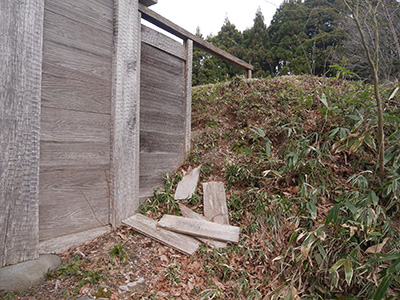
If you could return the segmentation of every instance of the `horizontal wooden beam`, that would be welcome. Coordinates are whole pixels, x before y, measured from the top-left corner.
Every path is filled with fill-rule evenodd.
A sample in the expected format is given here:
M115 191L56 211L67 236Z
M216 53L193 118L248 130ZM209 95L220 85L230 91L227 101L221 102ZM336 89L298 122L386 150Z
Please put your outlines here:
M156 4L157 4L158 0L139 0L141 4L142 4L148 7L149 6Z
M209 53L245 70L253 70L254 68L252 65L232 55L227 52L222 50L208 42L193 34L184 29L162 16L153 11L142 4L139 4L139 10L142 14L142 18L153 24L174 35L184 40L188 39L192 40L195 46Z

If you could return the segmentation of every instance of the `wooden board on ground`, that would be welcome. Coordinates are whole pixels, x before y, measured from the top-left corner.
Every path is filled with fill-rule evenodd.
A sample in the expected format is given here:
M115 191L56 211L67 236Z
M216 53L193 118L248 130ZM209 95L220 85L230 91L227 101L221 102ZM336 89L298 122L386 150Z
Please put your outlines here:
M203 200L204 204L204 215L207 220L215 222L221 224L229 224L228 210L227 208L225 191L223 182L209 182L207 183L203 183L203 192L204 196Z
M199 175L201 166L189 171L184 175L183 179L179 182L173 199L177 200L187 199L191 198L194 193L196 189L199 178Z
M157 224L158 227L168 229L177 232L187 234L194 236L199 237L224 241L237 242L239 241L240 228L239 227L211 222L206 220L197 220L183 217L179 216L169 215L164 215L161 219Z
M189 255L193 255L199 247L200 242L194 238L186 235L159 228L157 228L157 222L143 215L139 214L136 214L124 220L123 219L123 223L131 227L141 233L177 250Z
M180 203L179 204L179 208L183 217L200 220L206 220L205 217L195 212L186 206ZM216 248L224 248L228 245L224 242L218 241L210 239L202 238L197 238L204 243Z

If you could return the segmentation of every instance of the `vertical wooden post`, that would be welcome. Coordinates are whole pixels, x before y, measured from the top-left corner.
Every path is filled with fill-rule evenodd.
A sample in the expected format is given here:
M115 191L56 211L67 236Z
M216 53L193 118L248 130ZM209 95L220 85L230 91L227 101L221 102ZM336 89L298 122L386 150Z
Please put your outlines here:
M1 55L0 64L0 256L1 266L14 264L27 260L38 258L38 194L39 172L41 83L42 51L44 0L0 0L0 51Z
M112 111L112 180L111 221L114 227L120 225L122 220L132 215L137 209L139 205L139 132L140 88L140 17L138 9L138 0L114 0L114 35L113 68Z
M247 79L251 79L252 77L252 70L251 69L247 69L246 72L246 77Z
M192 93L191 95L192 87L192 68L193 46L193 41L187 38L184 42L186 52L185 73L185 108L186 113L185 120L185 160L189 154L191 145L191 113Z

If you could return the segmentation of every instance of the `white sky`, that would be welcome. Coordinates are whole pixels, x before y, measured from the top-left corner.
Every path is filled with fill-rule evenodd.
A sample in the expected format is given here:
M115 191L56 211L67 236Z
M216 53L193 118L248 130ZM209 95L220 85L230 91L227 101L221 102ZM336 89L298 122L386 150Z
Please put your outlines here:
M266 24L268 26L276 10L284 0L158 0L158 3L149 8L192 33L196 34L196 28L200 26L200 31L205 38L211 34L216 35L221 28L226 17L235 25L238 30L242 31L252 27L257 9L260 7Z

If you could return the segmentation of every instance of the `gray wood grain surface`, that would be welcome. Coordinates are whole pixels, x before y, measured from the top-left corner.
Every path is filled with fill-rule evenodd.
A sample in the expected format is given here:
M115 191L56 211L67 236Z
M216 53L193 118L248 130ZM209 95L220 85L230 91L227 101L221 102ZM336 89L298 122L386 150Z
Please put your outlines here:
M112 230L111 226L104 226L98 227L93 229L59 237L52 239L47 240L39 243L39 251L41 254L56 253L61 253L66 251L72 247L77 247L83 244L88 240L92 240Z
M40 241L44 241L66 235L76 233L109 224L109 202L108 204L109 191L107 186L108 166L104 168L100 167L90 167L86 166L80 167L74 166L65 168L59 167L42 167L41 174L39 215L40 221Z
M192 102L192 71L193 49L193 41L187 39L184 43L186 53L185 70L185 128L185 144L184 148L185 154L186 159L189 154L191 146L191 116L192 106L191 108Z
M217 223L224 224L229 224L229 219L224 186L224 182L209 182L207 183L203 183L203 190L204 216L209 220Z
M142 152L156 152L173 153L182 154L184 145L183 140L183 134L177 134L165 132L155 131L141 130L140 139L140 147Z
M207 219L203 216L195 212L186 206L181 203L179 203L179 208L183 217L200 220L205 220ZM227 243L210 239L202 238L197 238L204 243L209 245L212 247L221 248L225 248L227 245Z
M44 26L41 137L39 205L39 234L41 242L95 228L109 224L110 197L111 107L113 28L112 21L113 9L108 0L63 1L59 0L47 0L45 5Z
M157 224L158 227L194 236L223 241L238 242L240 233L240 228L235 226L220 224L205 220L187 218L179 216L171 215L164 215Z
M185 117L186 112L185 97L186 93L185 70L186 51L183 45L151 29L142 26L143 41L141 48L141 82L140 125L141 134L140 143L140 200L152 195L155 188L163 185L162 173L166 172L170 173L175 171L184 161L185 132Z
M71 73L71 77L88 82L92 82L94 76L97 79L101 79L109 84L111 76L110 67L111 69L111 59L106 59L98 55L90 53L86 51L57 44L51 41L46 40L46 35L44 36L43 55L47 60L43 60L43 72L57 76L64 76ZM46 33L46 27L44 31Z
M178 184L174 195L174 199L177 200L190 199L195 192L198 182L199 179L201 166L198 166L198 167L190 170L184 175L182 179Z
M134 1L114 0L114 40L113 63L112 112L113 125L112 130L112 200L111 208L112 214L112 223L114 227L120 225L122 221L133 214L139 206L139 138L140 133L139 129L140 111L140 86L139 82L140 74L140 35L141 31L140 22L140 16L138 10L138 1Z
M26 260L38 258L38 208L39 154L40 105L43 21L43 15L44 5L43 0L26 0L22 1L2 0L0 4L0 51L1 55L0 64L0 267L21 262Z
M186 60L186 55L185 50L181 43L171 38L169 38L163 34L159 32L144 25L142 25L142 42L150 45L184 60Z
M41 141L73 142L93 142L98 143L100 142L110 144L110 138L111 122L109 114L101 114L70 110L42 107L41 124ZM82 99L86 99L83 96Z
M67 0L69 1L61 0L45 0L45 4L46 10L62 15L73 20L105 31L107 35L112 35L113 9L113 0Z
M110 39L112 32L112 26L109 26L107 31L98 28L95 23L88 25L79 21L64 16L64 12L55 13L46 8L45 13L45 19L46 29L44 38L57 44L66 46L72 49L79 49L99 56L111 58L112 52L112 39ZM63 1L67 3L69 1Z
M71 110L106 114L110 115L111 103L111 75L109 81L97 80L93 78L89 80L85 77L85 81L78 77L59 70L58 75L54 75L47 73L43 73L42 80L42 106L60 109L66 109ZM46 66L45 70L49 70Z
M199 247L200 242L193 238L189 236L170 231L157 228L157 222L143 215L139 214L136 214L131 217L127 219L123 220L123 223L133 228L139 232L156 240L179 251L189 255L193 255Z

